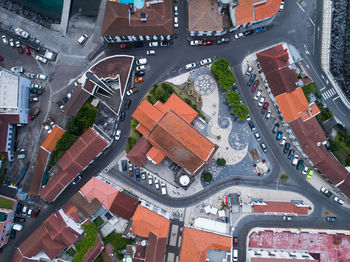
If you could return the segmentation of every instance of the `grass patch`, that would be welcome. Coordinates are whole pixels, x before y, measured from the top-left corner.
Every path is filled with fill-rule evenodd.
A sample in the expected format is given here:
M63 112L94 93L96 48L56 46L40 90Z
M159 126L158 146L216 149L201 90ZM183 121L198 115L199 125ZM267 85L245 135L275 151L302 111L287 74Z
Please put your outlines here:
M350 166L350 131L347 130L343 128L340 128L338 132L338 133L334 139L330 141L330 149L331 151L343 166Z
M103 241L106 247L107 243L108 243L112 244L114 248L114 252L118 255L118 258L123 258L123 254L121 254L121 251L125 249L128 244L133 244L135 240L123 238L121 233L117 233L113 232L103 239Z
M8 199L3 197L0 197L0 208L7 209L13 209L14 203L14 201Z
M76 252L73 247L70 247L69 249L65 251L66 253L67 254L72 257L74 257L76 253Z
M50 160L48 165L48 169L51 169L65 153L76 141L79 137L81 135L91 127L95 121L98 109L98 108L93 106L87 102L80 108L80 109L76 116L68 120L66 127L67 132L58 140L57 144L55 149L51 155Z
M98 226L96 227L100 227L104 222L102 218L101 217L97 217L93 222Z
M97 225L93 222L92 222L88 225L83 225L85 235L83 239L78 243L75 246L77 254L73 257L72 262L78 262L82 261L83 258L87 251L96 245L97 241L97 235L99 231L99 229Z
M321 99L322 97L322 96L318 88L315 83L316 82L310 82L302 87L304 94L305 95L308 102L310 103L312 93L315 94L315 95L317 99Z

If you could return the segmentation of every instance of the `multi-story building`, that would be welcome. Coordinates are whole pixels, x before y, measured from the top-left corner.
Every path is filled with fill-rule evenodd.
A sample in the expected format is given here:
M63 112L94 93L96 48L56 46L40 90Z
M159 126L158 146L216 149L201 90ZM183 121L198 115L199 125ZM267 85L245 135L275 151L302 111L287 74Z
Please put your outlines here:
M9 234L10 236L11 226L14 218L15 210L17 205L17 201L14 199L4 196L0 195L0 247L3 247L8 242Z
M29 88L31 81L25 78L4 69L0 67L0 152L11 161L13 160L13 156L16 133L15 128L17 124L24 124L28 123L28 114L29 110L28 106L29 102Z

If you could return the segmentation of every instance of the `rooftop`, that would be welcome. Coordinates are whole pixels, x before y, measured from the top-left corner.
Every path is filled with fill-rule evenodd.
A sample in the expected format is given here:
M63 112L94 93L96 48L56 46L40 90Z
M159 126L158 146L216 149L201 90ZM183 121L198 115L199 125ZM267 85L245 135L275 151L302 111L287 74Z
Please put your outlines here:
M218 0L188 0L188 31L223 31L223 17L218 11Z
M37 154L36 159L34 172L31 183L29 193L33 195L37 195L39 192L40 187L43 177L46 167L50 153L42 147L40 147Z
M129 9L128 5L111 1L107 1L101 33L101 36L136 36L140 35L144 36L149 35L173 35L173 13L172 0L165 0L155 4L151 4L149 9L145 6L140 9L136 9L135 12L130 15L130 21L129 18ZM146 14L147 21L143 22L140 18L142 13Z
M50 134L47 136L42 145L42 147L46 150L51 153L55 148L58 141L63 135L65 132L65 130L59 126L55 124Z
M307 215L308 213L308 206L298 206L294 203L290 202L265 202L266 205L253 205L253 209L254 213L287 213L292 214L292 213L300 215Z
M16 124L20 123L20 120L18 115L6 115L0 114L0 152L6 152L7 143L8 129L10 124Z
M169 230L170 222L169 220L163 217L140 205L138 205L134 214L132 218L132 232L141 237L148 238L150 233L156 234L155 235L160 238L167 238Z
M3 209L13 210L14 202L15 201L11 199L4 196L0 196L0 208Z
M146 153L152 148L152 145L148 142L144 136L140 138L128 153L126 157L130 160L136 165L140 167L147 161Z
M18 104L19 82L19 76L13 73L6 70L2 70L1 66L0 68L0 113L4 113L8 112L9 109L11 114L12 112L13 114L12 110L16 110L18 108Z
M138 199L136 199L123 192L119 192L115 198L110 209L111 212L118 216L123 218L127 220L131 219L138 205Z
M155 235L156 234L150 233L148 239L145 257L145 261L150 262L155 262L164 261L164 259L166 251L167 242L167 238L160 238Z
M193 228L184 227L183 237L180 254L180 262L205 262L207 255L207 251L211 249L231 251L231 238L226 236L216 234L198 230Z

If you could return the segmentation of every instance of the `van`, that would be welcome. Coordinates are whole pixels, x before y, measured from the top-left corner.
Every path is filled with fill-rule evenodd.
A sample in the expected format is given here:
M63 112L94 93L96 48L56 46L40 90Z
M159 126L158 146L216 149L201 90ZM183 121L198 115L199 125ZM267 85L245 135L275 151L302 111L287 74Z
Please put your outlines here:
M233 249L232 257L233 261L238 261L238 250L237 249Z
M141 58L137 60L136 63L138 65L146 65L147 63L147 59L145 58Z
M22 231L23 229L23 225L15 223L12 225L12 228L17 231Z

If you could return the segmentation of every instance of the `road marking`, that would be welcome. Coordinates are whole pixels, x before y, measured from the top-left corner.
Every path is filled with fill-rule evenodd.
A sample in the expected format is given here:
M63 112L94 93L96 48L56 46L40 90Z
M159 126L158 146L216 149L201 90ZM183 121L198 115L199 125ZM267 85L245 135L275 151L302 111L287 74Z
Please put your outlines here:
M296 2L297 4L304 13L305 13L305 11L302 7L298 2Z
M341 97L338 96L334 98L333 101Z
M325 86L321 89L319 90L322 91L326 88Z
M315 24L309 16L309 22L310 20L311 24L313 24L314 27L315 25Z
M296 32L296 30L294 28L293 30L289 30L288 33L288 34L292 34Z
M327 100L337 94L334 88L330 88L332 89L326 90L326 91L322 93L322 97L326 100Z
M309 65L305 63L306 67L309 69L310 69Z
M324 80L325 79L323 75L321 74L322 79Z
M342 111L340 109L336 103L334 103L334 104L343 115L346 116L346 114ZM340 98L338 97L334 99Z

